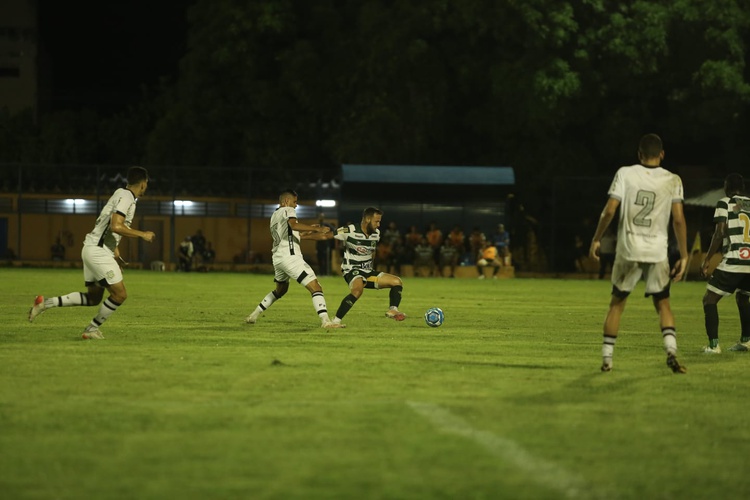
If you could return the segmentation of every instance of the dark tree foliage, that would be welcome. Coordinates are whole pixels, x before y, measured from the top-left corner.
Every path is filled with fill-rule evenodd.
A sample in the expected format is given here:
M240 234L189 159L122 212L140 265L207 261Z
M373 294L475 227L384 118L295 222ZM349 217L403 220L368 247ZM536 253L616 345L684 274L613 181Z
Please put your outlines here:
M670 165L707 164L719 171L739 170L748 156L748 102L750 98L747 70L750 11L743 0L621 0L413 0L197 0L188 11L189 36L178 80L143 92L143 103L104 118L90 112L52 114L32 123L29 117L0 115L0 161L129 163L139 161L154 165L214 165L283 170L306 168L329 172L342 163L511 165L516 168L520 191L544 194L556 176L608 176L620 165L635 161L635 144L642 133L657 132L665 138Z

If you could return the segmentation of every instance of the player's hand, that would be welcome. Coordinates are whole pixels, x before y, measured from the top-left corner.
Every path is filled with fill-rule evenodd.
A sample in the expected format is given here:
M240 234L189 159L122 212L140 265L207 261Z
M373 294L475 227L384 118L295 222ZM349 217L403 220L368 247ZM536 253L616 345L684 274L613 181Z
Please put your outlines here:
M589 251L589 256L597 261L601 260L600 259L599 253L600 247L600 241L593 241L592 239L591 245Z
M676 262L674 267L671 272L672 277L674 282L677 282L681 280L686 270L687 266L687 258L683 258L685 259L680 259Z
M320 232L324 234L331 232L330 228L327 226L321 226L320 228Z
M155 237L155 233L151 231L145 231L141 237L144 240L148 242L153 242L153 241Z
M705 278L708 277L708 273L709 263L708 259L704 259L701 264L700 273L701 277Z

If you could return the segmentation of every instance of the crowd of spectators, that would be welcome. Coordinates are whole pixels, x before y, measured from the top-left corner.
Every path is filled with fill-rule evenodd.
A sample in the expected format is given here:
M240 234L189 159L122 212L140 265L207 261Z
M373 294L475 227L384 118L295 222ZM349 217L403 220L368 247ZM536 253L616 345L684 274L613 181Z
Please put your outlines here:
M410 226L406 232L402 233L395 222L390 222L387 228L382 231L377 251L377 266L384 271L399 275L402 265L412 265L416 275L455 277L456 266L467 266L492 265L495 269L495 276L502 265L510 265L509 235L503 224L499 224L494 232L488 236L477 226L473 227L467 236L462 227L457 224L449 230L444 231L433 221L422 231L415 225ZM496 257L488 264L483 261L483 255L488 255L488 246L495 250ZM480 268L480 276L483 276Z

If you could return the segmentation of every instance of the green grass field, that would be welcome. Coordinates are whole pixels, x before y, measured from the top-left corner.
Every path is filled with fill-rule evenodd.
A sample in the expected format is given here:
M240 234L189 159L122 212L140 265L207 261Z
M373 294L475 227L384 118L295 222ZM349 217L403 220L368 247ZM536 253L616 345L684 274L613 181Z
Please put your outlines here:
M600 374L601 325L609 300L609 284L603 281L526 279L490 281L407 278L401 309L411 316L401 324L384 318L389 292L368 290L346 318L346 330L321 330L307 291L296 285L253 326L242 321L273 285L271 275L126 272L129 299L102 328L107 340L82 341L79 333L94 314L95 308L53 308L29 325L26 314L36 293L53 296L83 289L80 270L0 269L0 497L7 499L329 499L533 499L584 498L639 499L746 499L750 481L744 470L750 448L749 405L745 398L750 355L726 350L739 338L739 322L732 297L719 303L723 355L706 357L701 301L703 282L677 283L672 290L681 362L688 367L687 375L674 375L666 366L656 315L640 284L626 309L611 373ZM321 279L332 313L348 290L341 278ZM420 314L434 304L445 310L446 324L436 329L426 327Z

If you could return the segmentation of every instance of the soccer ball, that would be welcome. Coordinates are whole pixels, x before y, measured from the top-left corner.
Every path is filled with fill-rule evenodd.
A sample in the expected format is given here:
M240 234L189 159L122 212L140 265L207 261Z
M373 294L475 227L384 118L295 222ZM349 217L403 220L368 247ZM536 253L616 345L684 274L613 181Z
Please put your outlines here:
M438 327L442 325L444 321L444 314L441 309L436 307L432 307L425 312L424 317L426 324L431 327Z

